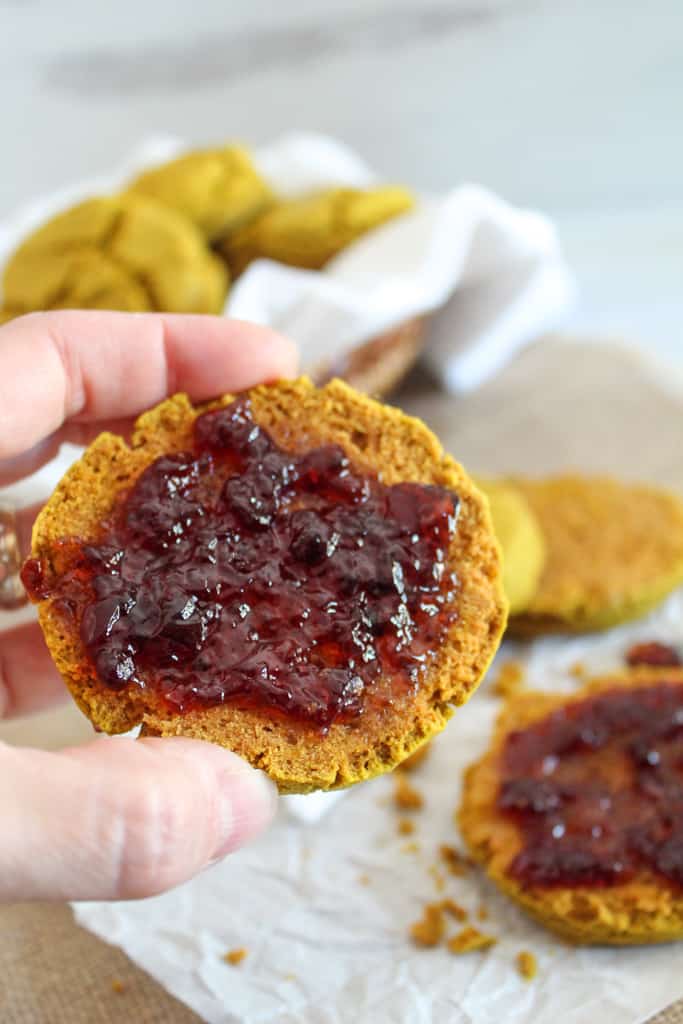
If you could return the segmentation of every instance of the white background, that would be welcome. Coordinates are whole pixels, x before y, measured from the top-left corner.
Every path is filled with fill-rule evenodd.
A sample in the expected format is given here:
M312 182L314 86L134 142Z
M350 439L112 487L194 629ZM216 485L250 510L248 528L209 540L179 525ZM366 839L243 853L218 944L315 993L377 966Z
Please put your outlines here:
M475 0L239 0L94 4L81 0L0 0L0 87L4 105L0 133L0 218L37 194L108 169L150 132L171 132L196 142L238 137L258 144L293 129L323 130L347 141L387 176L428 190L474 179L515 202L539 207L556 217L582 289L582 300L570 326L625 337L683 365L683 7L681 0Z

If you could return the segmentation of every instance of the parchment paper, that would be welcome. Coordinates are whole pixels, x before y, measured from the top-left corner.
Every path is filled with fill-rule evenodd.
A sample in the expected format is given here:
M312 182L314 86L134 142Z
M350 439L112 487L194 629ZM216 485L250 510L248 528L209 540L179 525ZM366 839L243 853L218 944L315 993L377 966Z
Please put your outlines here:
M499 702L486 682L469 704L458 711L414 781L426 797L414 837L397 836L391 777L353 788L316 823L298 823L285 814L265 838L177 891L142 903L76 905L77 921L117 945L209 1022L237 1024L341 1024L370 1021L380 1024L582 1024L635 1024L683 994L683 949L680 944L640 949L572 949L534 924L476 874L465 879L448 878L445 893L473 911L484 901L490 916L478 926L500 937L491 952L457 958L443 950L416 950L406 935L425 902L439 897L429 868L437 862L438 844L460 842L453 820L463 766L484 751ZM408 409L422 413L466 464L480 471L556 472L571 465L681 486L683 462L674 440L683 408L668 376L616 347L547 341L526 351L504 375L473 398L460 402L436 395L427 381L417 380L400 399ZM568 671L577 660L596 673L618 667L629 644L637 639L683 643L683 592L677 593L647 620L587 638L543 640L532 645L507 647L498 658L523 657L529 684L545 689L574 689L578 684ZM537 954L539 975L531 984L518 977L513 958L523 948ZM245 946L250 954L240 967L231 968L220 959L228 949ZM419 852L408 852L413 838L419 843Z

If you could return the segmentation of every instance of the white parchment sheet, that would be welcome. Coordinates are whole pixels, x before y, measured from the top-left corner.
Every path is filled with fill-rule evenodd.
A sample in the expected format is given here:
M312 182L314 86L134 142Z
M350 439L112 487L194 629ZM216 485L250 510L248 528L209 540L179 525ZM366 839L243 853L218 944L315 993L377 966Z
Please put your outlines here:
M453 820L463 768L484 750L499 703L488 681L466 707L458 711L413 780L425 797L425 808L414 816L416 831L412 837L398 836L390 776L354 788L317 823L300 823L284 813L267 836L174 892L141 902L76 904L76 920L116 945L212 1024L348 1024L517 1024L633 1024L683 994L683 951L680 945L638 949L572 949L527 919L477 873L459 879L447 875L446 889L439 895L428 867L439 863L438 845L460 843ZM575 689L578 683L568 671L577 660L599 672L620 666L625 649L638 638L683 643L683 590L646 621L599 636L565 642L555 639L503 650L498 658L524 657L530 686ZM500 938L489 952L457 957L443 949L419 950L411 945L406 932L426 902L450 895L473 913L473 923ZM515 955L524 948L537 954L539 974L531 983L521 980L514 966ZM222 953L243 946L249 955L238 968L224 964ZM478 923L476 911L483 901L491 916Z

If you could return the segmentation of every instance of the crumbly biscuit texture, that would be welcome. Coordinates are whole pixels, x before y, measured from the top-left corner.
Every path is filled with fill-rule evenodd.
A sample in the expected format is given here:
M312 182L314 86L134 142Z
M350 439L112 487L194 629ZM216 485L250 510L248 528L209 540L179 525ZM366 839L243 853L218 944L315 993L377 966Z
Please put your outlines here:
M678 496L651 486L622 483L610 478L573 476L564 476L538 481L515 479L511 482L523 493L538 521L546 541L546 560L537 590L523 613L511 617L510 628L513 633L528 636L555 631L578 632L605 628L638 617L657 605L668 593L683 581L683 503Z
M683 683L683 669L639 669L593 680L572 696L527 691L511 698L500 713L489 751L465 772L462 803L457 813L457 822L474 859L481 863L494 884L545 927L574 943L586 945L633 945L663 942L683 938L683 895L652 872L644 871L626 883L609 887L564 887L548 888L522 885L508 874L508 867L522 846L521 834L515 823L498 812L497 801L501 780L500 759L508 736L513 732L524 729L560 708L619 686L628 687L663 681Z
M3 280L3 304L13 315L57 308L81 308L147 311L218 313L222 310L228 286L227 272L221 261L211 253L194 225L180 214L151 199L132 195L116 195L89 199L57 215L27 238L12 255L5 268Z
M133 686L114 694L98 682L75 632L69 632L49 599L39 603L40 620L55 662L80 707L100 730L116 734L141 723L145 735L183 735L209 740L232 749L271 776L285 793L344 787L393 768L446 724L454 706L464 703L474 691L493 657L505 624L506 608L500 577L500 556L485 501L460 466L442 451L435 437L421 422L359 394L337 380L318 390L306 378L255 388L249 393L253 417L285 449L303 451L328 443L340 444L359 471L381 472L385 484L412 481L452 488L460 498L457 525L447 560L458 579L458 614L416 694L378 714L364 714L345 724L334 722L324 736L314 727L280 721L259 711L220 706L172 716L154 693ZM129 489L146 466L162 454L187 449L198 412L184 395L177 395L138 418L130 448L121 437L103 433L64 477L35 523L32 555L47 561L51 574L60 572L60 537L95 538L117 496Z
M219 148L197 150L186 153L176 159L150 169L139 175L129 186L130 191L155 199L187 217L209 241L215 242L249 222L272 202L272 196L269 188L256 169L248 152L240 147L232 145Z
M513 486L499 481L478 479L477 482L488 498L495 531L503 552L503 578L505 591L509 602L511 616L525 610L536 593L545 562L546 548L543 534L529 503L525 496Z
M233 275L237 276L255 259L262 258L313 270L320 269L335 255L363 234L412 208L415 200L409 190L396 186L383 186L371 189L334 188L290 200L280 200L249 224L228 236L220 248L227 261Z

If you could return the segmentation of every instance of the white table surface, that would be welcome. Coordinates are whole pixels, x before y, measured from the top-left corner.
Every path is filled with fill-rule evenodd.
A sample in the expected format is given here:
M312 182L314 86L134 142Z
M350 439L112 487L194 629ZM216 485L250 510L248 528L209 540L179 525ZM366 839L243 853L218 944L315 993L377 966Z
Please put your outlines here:
M145 136L156 131L174 132L196 143L230 137L261 143L288 129L323 130L348 141L389 177L428 189L470 179L486 184L516 203L538 206L556 217L581 286L581 302L568 328L625 336L683 367L683 129L683 0L570 0L298 0L278 4L268 0L198 0L191 5L173 0L92 5L84 0L0 0L0 80L3 102L0 185L0 218L32 196L108 168Z

